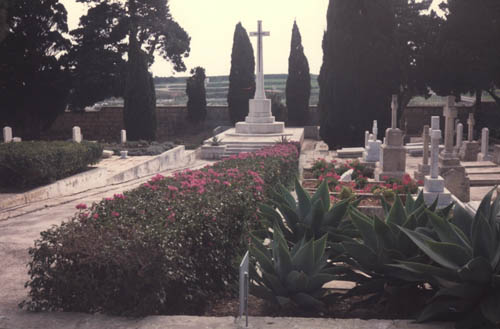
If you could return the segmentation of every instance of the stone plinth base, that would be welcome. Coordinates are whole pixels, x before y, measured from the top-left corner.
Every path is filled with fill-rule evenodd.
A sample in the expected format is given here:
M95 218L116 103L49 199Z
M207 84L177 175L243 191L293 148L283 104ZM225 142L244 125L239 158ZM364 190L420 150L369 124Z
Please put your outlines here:
M447 206L451 203L452 203L452 196L450 192L445 187L442 192L435 192L425 191L425 188L421 187L419 189L421 192L423 189L423 195L425 204L429 206L430 205L435 202L435 201L437 197L438 201L437 208L443 208Z
M284 122L262 123L258 123L236 122L235 129L237 134L279 134L284 132Z
M406 151L404 147L386 145L382 145L380 151L380 161L376 171L375 178L380 180L384 176L392 177L396 178L400 178L404 175L406 168ZM377 177L377 172L379 174Z
M358 158L362 156L364 151L364 148L343 148L341 149L336 151L338 158Z
M444 177L446 188L454 195L463 202L469 202L470 198L470 181L468 176L465 170L465 167L460 165L456 166L444 166L439 168L440 176Z
M464 141L461 148L459 152L459 157L461 161L477 161L477 157L480 151L480 146L478 142L474 141L470 142L468 141Z
M414 172L414 178L417 180L424 180L425 176L426 176L430 174L430 165L420 163L422 164L418 164L418 170Z
M249 113L244 122L237 122L235 126L235 132L238 134L276 134L283 133L284 129L284 122L275 122L275 119L271 111L271 100L267 99L251 99L249 102Z

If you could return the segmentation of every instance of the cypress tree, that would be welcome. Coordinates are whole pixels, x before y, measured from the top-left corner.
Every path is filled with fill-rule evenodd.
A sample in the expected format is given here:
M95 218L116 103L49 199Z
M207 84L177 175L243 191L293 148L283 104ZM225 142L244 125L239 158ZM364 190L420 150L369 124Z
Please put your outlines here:
M246 31L243 27L241 23L238 23L235 28L231 58L231 66L229 78L228 103L229 115L233 124L240 121L244 121L245 117L249 111L249 100L254 96L256 87L255 82L255 62L253 49Z
M187 80L186 87L186 93L188 97L187 108L187 119L189 122L197 124L204 121L206 117L207 112L206 107L206 98L205 81L206 77L205 73L205 69L201 67L196 67L189 72L193 75Z
M301 41L301 35L296 22L294 22L292 31L291 46L289 60L288 75L286 85L286 102L288 110L288 124L292 126L302 126L307 125L309 112L309 102L311 87L310 74L308 61L304 53L304 50Z
M319 107L321 119L320 136L332 148L340 146L362 145L364 140L363 131L370 127L373 120L377 119L382 131L389 125L390 113L390 99L391 93L397 90L397 85L389 78L394 75L395 68L392 51L393 45L394 17L388 0L330 0L327 15L327 29L324 36L323 45L324 50L323 63L318 80L320 87Z
M144 52L141 50L134 34L132 32L129 37L128 67L126 81L124 97L124 121L127 131L127 135L130 140L156 140L156 99L153 79L148 70L148 66Z

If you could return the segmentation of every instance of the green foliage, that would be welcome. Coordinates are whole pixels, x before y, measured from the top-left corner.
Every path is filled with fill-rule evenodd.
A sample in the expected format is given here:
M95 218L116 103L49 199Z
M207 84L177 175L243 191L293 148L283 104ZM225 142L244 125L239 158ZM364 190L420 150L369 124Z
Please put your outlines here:
M474 218L467 213L460 205L456 206L451 220L427 211L427 215L432 228L435 233L431 236L409 227L400 227L401 231L424 253L431 259L432 263L403 259L393 267L410 271L419 275L425 274L431 276L436 282L439 289L429 304L422 312L418 318L420 322L436 319L452 319L457 321L456 328L497 328L500 323L499 301L500 291L499 287L500 279L500 228L497 216L500 209L500 199L498 195L492 204L493 189L483 198Z
M252 267L251 275L252 281L250 292L257 296L274 302L283 307L292 302L299 306L309 309L322 309L325 305L321 300L326 296L327 290L322 287L325 283L337 279L335 274L340 270L328 263L328 254L326 250L327 238L326 234L319 239L306 240L305 236L297 243L290 248L279 226L275 224L269 249L256 238L252 236L251 254L257 264L256 268Z
M158 155L163 153L175 147L175 145L171 142L159 143L154 141L150 142L141 140L139 141L129 141L125 143L113 144L103 144L105 149L112 150L114 153L114 155L120 155L120 152L126 150L128 151L128 156L145 156Z
M311 89L311 81L308 62L301 42L301 35L295 20L292 31L290 55L289 58L288 75L286 85L286 101L288 112L288 124L292 126L304 126L308 124L309 120L309 101Z
M446 19L442 21L438 32L430 44L428 57L429 63L429 73L432 89L440 95L458 95L468 92L475 93L478 101L476 108L480 106L483 91L488 92L500 106L500 99L495 92L500 86L500 67L497 62L500 55L500 46L498 42L500 35L500 7L497 0L483 0L472 2L465 0L449 0L441 6L446 11Z
M418 275L390 265L398 261L421 262L427 262L428 259L399 228L404 228L416 230L422 234L431 235L432 233L428 227L428 218L437 205L433 204L427 213L422 193L420 193L415 202L408 193L405 206L398 196L391 208L383 198L381 198L385 214L385 219L368 217L356 209L350 209L350 217L362 239L347 241L342 243L348 263L356 269L366 274L371 278L360 276L357 287L350 290L346 296L376 294L371 298L381 298L384 294L384 287L401 288L411 286L416 288L425 282L425 275ZM451 208L441 211L445 216Z
M231 58L231 68L229 78L228 103L229 116L233 124L240 121L244 121L245 117L249 111L249 100L254 96L255 90L255 62L253 49L246 31L242 24L238 23L235 28Z
M80 144L71 142L21 142L19 143L6 143L0 144L0 186L5 187L33 187L50 183L62 178L64 178L85 170L87 166L98 162L102 154L103 149L101 145L96 143L84 142Z
M157 55L172 63L175 71L186 71L183 59L189 55L190 38L183 28L173 19L169 7L169 2L165 0L153 0L149 1L133 0L124 1L104 0L77 0L90 6L87 14L81 17L79 28L71 32L77 42L68 55L72 67L73 83L70 103L76 108L82 108L109 97L124 97L127 75L131 74L123 58L133 59L134 55L138 48L144 51L144 59L147 63L146 67L139 75L139 80L145 85L139 98L149 100L149 83L141 79ZM137 46L130 43L137 42Z
M151 141L156 139L156 101L154 85L152 75L148 71L145 55L139 47L137 42L131 39L127 66L128 68L124 99L124 112L123 112L125 127L129 139L134 141L142 139Z
M294 244L299 243L303 239L308 239L312 238L317 239L321 238L324 234L328 234L331 241L340 241L345 239L349 239L347 235L352 234L353 228L347 220L346 222L347 212L351 199L347 198L346 200L336 203L330 206L330 198L326 181L322 183L315 193L312 197L300 184L296 178L295 183L295 189L298 200L297 204L291 193L284 186L278 186L277 190L271 193L271 200L273 207L267 204L261 204L259 207L259 215L261 216L263 225L265 229L264 234L260 237L265 237L267 230L275 226L279 226L282 233L287 240Z
M288 118L288 112L287 108L282 102L282 98L280 94L278 93L268 93L266 94L270 94L271 104L271 111L277 122L278 121L287 122Z
M58 56L70 48L70 42L64 35L67 31L67 17L65 7L57 0L42 0L34 2L27 0L9 1L8 13L6 22L9 32L0 44L0 107L0 126L10 125L24 140L38 139L42 130L48 127L65 109L69 88L69 78L65 56ZM6 11L0 10L4 15Z
M260 225L256 220L256 208L273 186L280 183L289 184L284 180L297 174L298 160L297 148L292 143L226 160L200 170L188 170L171 177L156 176L139 188L103 200L90 206L78 205L79 212L69 221L41 233L41 237L30 250L29 274L30 278L26 285L30 290L28 299L20 305L31 310L56 310L131 315L176 314L200 314L207 303L227 293L237 278L236 260L247 245L247 229L257 229Z
M186 85L186 93L188 97L187 108L187 119L189 122L197 124L197 123L204 122L207 114L206 108L205 73L205 69L201 67L197 67L191 70L192 76L187 80Z

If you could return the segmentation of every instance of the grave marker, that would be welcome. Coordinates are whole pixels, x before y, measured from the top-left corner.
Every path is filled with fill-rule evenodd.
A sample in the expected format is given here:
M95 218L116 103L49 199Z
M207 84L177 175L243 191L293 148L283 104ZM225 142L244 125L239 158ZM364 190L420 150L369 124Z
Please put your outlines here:
M3 141L6 143L12 142L12 128L8 126L7 126L3 128Z
M72 129L72 138L73 142L80 143L81 143L82 139L82 136L80 127L76 126L75 125Z

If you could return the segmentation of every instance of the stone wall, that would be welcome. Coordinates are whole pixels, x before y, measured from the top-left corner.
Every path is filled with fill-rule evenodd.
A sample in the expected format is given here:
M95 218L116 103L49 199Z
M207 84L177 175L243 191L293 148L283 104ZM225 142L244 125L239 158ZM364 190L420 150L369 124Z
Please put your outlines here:
M49 130L43 133L43 139L62 140L71 139L71 130L73 126L80 126L84 139L93 140L119 141L120 135L120 130L124 129L123 120L123 107L103 107L101 110L88 112L66 112L57 118ZM184 131L187 127L185 106L159 106L157 109L157 139L161 141ZM209 106L207 109L207 115L204 127L208 129L212 129L218 126L232 126L229 117L227 106ZM311 107L311 118L312 124L317 124L317 106Z
M405 131L407 136L421 136L424 125L430 125L432 115L442 117L443 113L443 106L433 105L431 106L408 106L405 110L401 119L401 129ZM487 127L491 130L496 128L500 122L500 112L495 103L483 103L482 106L481 112L475 115L476 121L475 131L480 131L482 127ZM457 105L458 114L458 118L464 126L464 132L467 128L467 120L469 113L474 111L474 105ZM440 119L441 130L444 131L444 119Z

